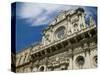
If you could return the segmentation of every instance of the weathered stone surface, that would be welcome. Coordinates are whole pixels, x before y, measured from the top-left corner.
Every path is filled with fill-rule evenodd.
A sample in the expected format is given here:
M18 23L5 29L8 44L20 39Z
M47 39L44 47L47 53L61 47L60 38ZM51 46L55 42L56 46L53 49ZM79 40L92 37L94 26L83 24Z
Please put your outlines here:
M17 54L16 69L17 72L28 72L35 71L33 72L40 71L47 71L60 70L77 69L95 68L97 67L97 39L96 41L97 35L97 29L95 24L93 20L89 21L91 22L90 24L92 25L88 25L88 28L85 22L85 17L84 19L85 14L83 10L82 12L83 9L78 9L72 12L71 11L67 12L65 11L61 12L57 18L57 22L55 19L51 24L43 33L44 33L43 37L42 42L34 47L30 47ZM59 32L61 32L61 37L58 37ZM70 14L70 18L69 16ZM32 58L29 58L30 57Z

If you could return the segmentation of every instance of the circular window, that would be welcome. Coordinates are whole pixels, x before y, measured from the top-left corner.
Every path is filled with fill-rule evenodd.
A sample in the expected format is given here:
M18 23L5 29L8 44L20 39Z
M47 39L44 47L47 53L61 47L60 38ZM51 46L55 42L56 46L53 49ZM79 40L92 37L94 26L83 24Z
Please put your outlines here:
M40 69L40 71L44 71L44 67L42 66Z
M78 56L76 59L76 64L79 66L83 66L85 62L85 60L83 56Z
M58 39L61 38L65 37L64 36L65 31L65 27L63 26L61 27L60 27L56 30L55 34Z
M45 71L46 70L46 66L43 65L39 67L39 71Z

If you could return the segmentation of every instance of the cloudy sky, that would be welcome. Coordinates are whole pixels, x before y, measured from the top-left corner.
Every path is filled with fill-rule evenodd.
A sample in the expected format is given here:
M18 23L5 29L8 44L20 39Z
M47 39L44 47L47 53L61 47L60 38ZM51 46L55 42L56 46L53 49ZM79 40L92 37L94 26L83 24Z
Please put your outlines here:
M74 9L74 10L81 6L72 6L68 5L56 4L43 4L33 3L29 3L17 2L16 4L16 51L18 52L24 48L25 48L36 42L40 42L42 38L42 30L46 28L49 24L51 22L52 22L61 10L67 10ZM94 17L93 18L95 19L96 22L97 18L96 20L97 16L96 17L97 13L97 8L95 7L86 7L82 6L83 9L84 8L86 14L86 18L88 21L88 18L90 15ZM11 7L14 9L15 9L15 8Z

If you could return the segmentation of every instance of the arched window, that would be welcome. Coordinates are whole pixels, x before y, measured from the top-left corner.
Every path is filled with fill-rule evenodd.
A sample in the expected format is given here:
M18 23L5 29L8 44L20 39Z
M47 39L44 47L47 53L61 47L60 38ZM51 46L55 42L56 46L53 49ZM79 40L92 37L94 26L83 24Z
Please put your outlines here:
M97 55L93 57L93 63L96 67L97 66Z
M79 29L78 28L78 24L76 23L72 26L74 26L74 30L76 33Z
M82 68L83 64L84 66L85 60L83 56L78 56L76 59L76 63L78 67Z

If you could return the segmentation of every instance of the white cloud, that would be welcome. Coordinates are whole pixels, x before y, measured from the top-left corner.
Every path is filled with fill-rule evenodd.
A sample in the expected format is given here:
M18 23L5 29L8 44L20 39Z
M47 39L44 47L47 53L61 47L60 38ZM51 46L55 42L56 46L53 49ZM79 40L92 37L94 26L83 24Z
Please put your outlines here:
M80 6L70 6L55 4L44 4L30 3L23 3L19 9L21 9L17 12L19 12L18 16L23 19L28 19L26 21L33 24L32 25L32 26L36 26L41 25L48 24L52 19L50 15L53 15L55 11L58 12L61 10L77 9L76 8Z
M34 23L36 24L40 24L38 25L45 23L47 19L47 16L40 16L40 17L36 19ZM34 25L33 24L33 26L34 26Z
M33 22L32 25L32 26L36 25L39 25L46 24L50 21L49 14L50 14L54 11L58 10L59 8L60 6L61 8L61 5L47 4L35 4L37 3L32 4L28 3L30 4L25 3L24 2L21 6L20 10L18 11L19 13L20 14L16 15L20 17L18 18L27 19L27 22ZM33 25L33 24L34 24L35 25Z
M23 3L20 9L18 16L21 18L34 18L42 12L40 8L41 7L35 4L33 4Z

